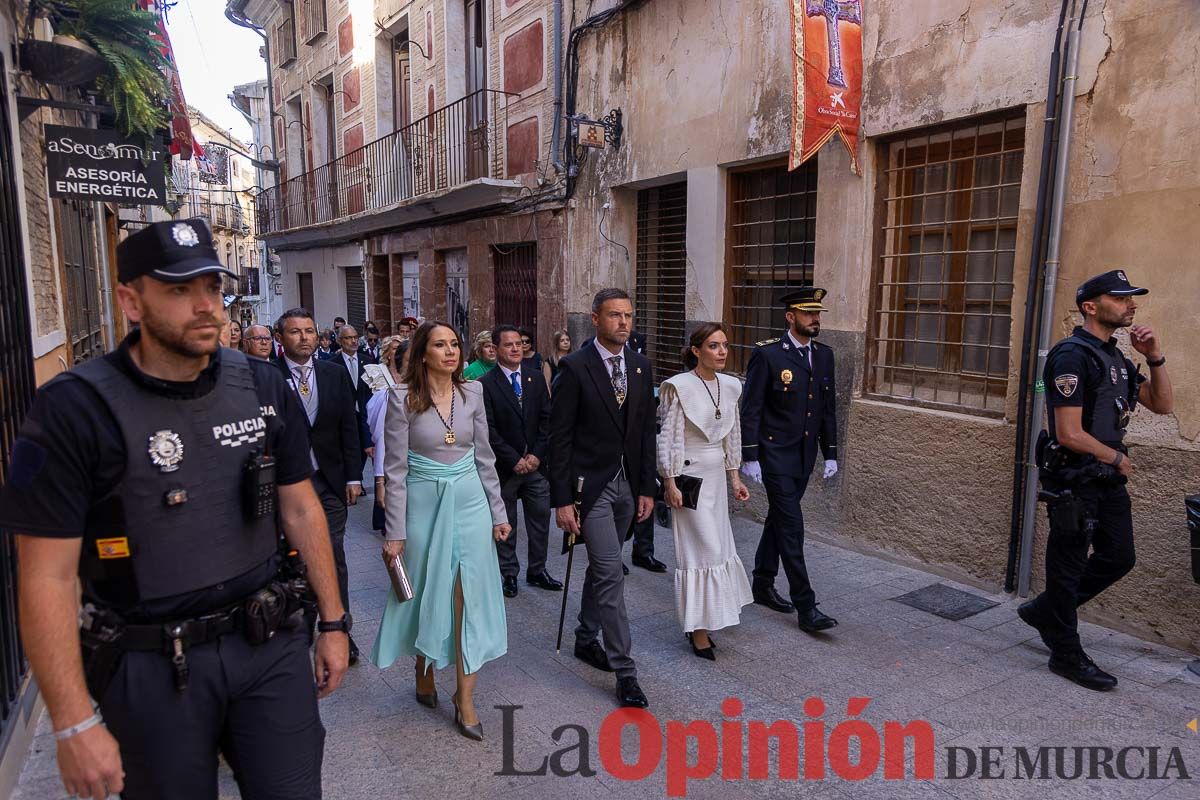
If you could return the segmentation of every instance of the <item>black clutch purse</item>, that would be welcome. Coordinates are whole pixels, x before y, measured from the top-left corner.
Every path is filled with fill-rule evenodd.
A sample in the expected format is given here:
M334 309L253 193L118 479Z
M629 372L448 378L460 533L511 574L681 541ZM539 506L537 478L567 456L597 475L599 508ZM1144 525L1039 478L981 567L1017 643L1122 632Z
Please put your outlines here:
M700 491L703 480L702 478L682 474L674 478L676 487L682 495L683 507L693 510L697 510Z

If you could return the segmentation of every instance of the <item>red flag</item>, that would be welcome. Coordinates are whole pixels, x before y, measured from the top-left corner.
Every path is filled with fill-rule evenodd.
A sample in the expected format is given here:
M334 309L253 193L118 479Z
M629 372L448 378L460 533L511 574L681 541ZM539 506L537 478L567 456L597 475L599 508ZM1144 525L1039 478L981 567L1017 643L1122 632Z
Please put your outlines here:
M859 174L856 154L862 96L862 0L792 0L794 91L789 169L794 169L813 155L833 136L839 136L849 152L852 172Z
M157 37L162 43L161 50L168 63L166 70L166 76L170 85L170 107L172 131L172 141L170 152L183 160L189 160L195 155L202 155L203 151L194 139L188 114L188 107L185 99L165 22L165 11L159 8L156 0L138 0L142 9L159 15Z

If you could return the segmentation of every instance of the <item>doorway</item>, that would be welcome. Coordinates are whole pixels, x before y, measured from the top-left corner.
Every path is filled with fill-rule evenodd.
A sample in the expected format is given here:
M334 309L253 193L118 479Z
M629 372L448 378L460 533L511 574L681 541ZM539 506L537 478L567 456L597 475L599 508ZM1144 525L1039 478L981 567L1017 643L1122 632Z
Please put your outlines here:
M498 324L510 324L529 329L536 347L537 339L537 247L535 242L492 246L495 284L495 319Z

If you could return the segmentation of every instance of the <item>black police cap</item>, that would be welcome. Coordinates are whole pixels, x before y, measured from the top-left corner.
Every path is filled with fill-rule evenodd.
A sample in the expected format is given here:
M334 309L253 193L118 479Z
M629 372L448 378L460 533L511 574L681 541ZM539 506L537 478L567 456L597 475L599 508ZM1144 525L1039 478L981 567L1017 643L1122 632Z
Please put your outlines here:
M140 277L147 276L165 282L182 283L203 275L220 273L236 277L234 273L220 263L210 230L204 219L193 219L152 223L122 241L117 247L118 281L128 283Z
M822 304L823 298L828 294L824 288L806 287L782 296L778 300L787 310L814 311L825 311L829 310Z
M1148 289L1133 286L1129 281L1124 271L1117 269L1090 278L1078 287L1076 294L1076 305L1106 294L1117 296L1125 296L1144 295L1149 293Z

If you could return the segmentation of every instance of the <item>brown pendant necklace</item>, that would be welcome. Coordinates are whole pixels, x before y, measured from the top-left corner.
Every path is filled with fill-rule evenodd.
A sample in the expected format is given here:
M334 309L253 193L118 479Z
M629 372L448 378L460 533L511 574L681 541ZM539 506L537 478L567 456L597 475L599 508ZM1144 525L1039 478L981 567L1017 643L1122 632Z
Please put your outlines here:
M451 399L449 417L449 421L443 416L437 406L436 400L433 404L434 409L446 430L444 437L444 442L451 445L456 443L456 437L453 429L454 411L454 390L452 386L451 391Z
M719 377L716 377L717 390L715 399L712 392L707 385L707 381L695 370L693 370L694 374L699 378L715 408L715 419L721 419L720 401L721 391Z

